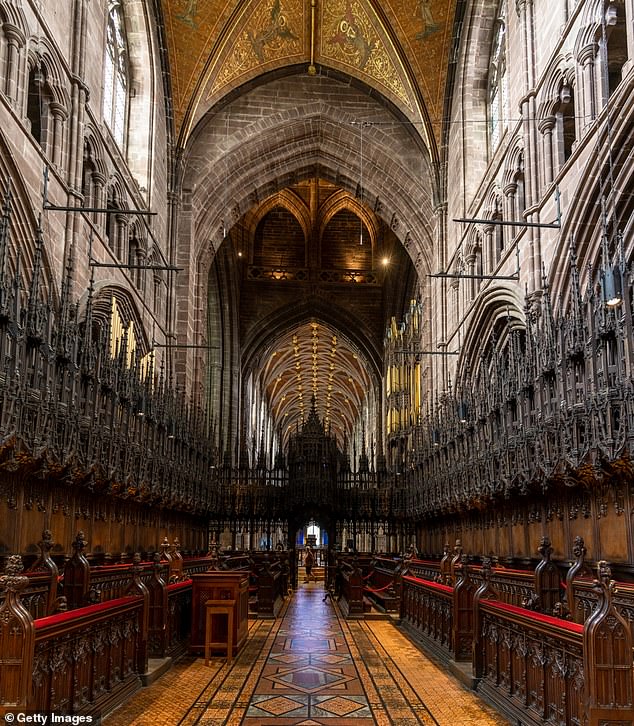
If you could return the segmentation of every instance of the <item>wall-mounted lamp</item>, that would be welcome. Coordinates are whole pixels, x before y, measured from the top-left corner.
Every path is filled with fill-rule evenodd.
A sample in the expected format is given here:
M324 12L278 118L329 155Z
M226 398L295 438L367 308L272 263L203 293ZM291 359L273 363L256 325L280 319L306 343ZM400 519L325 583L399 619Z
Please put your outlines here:
M466 401L461 401L458 405L457 410L458 420L463 424L467 422L468 418L468 405Z
M607 267L603 270L601 282L603 300L606 306L611 307L617 307L623 302L622 293L622 273L618 264L611 267Z

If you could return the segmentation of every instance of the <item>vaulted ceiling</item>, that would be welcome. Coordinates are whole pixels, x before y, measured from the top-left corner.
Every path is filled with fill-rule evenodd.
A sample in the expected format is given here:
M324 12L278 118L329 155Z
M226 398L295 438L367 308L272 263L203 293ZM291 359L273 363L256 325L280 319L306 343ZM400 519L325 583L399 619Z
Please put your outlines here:
M175 139L185 152L185 182L191 189L197 237L213 251L226 239L235 247L248 231L253 248L240 262L241 297L239 310L242 370L252 372L265 396L275 429L287 433L306 417L314 393L319 414L342 442L358 425L370 399L380 408L376 394L381 354L366 356L361 351L380 351L389 316L400 316L416 286L411 280L431 265L433 174L441 154L444 110L451 78L457 11L463 0L161 0ZM377 242L369 264L358 262L361 219ZM331 236L319 226L321 205L336 199L339 213ZM387 276L380 271L386 245L394 250L401 245L398 259ZM256 234L257 212L269 203L278 210ZM371 284L359 286L358 266L371 271ZM271 254L258 258L261 241L266 239ZM331 263L325 261L323 243L328 246ZM320 176L316 187L301 186Z
M162 0L166 44L168 52L175 131L180 145L184 146L193 127L213 105L242 85L266 74L290 67L304 67L307 73L319 73L325 68L338 71L378 91L418 127L434 157L433 146L439 143L451 55L455 44L454 31L457 0L285 0Z

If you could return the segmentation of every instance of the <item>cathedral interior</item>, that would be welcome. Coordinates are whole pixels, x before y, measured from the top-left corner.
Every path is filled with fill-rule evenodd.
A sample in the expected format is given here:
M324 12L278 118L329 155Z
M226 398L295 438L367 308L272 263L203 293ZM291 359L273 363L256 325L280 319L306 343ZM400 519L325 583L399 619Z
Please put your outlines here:
M81 716L113 726L168 724L533 724L634 726L634 339L634 0L68 0L0 0L0 704L6 722L28 713Z

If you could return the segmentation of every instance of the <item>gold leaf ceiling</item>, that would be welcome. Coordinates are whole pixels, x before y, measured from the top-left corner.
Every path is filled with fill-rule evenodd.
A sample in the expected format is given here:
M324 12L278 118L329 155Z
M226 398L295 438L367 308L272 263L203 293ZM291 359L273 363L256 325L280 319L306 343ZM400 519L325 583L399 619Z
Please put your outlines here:
M398 107L417 127L430 146L439 142L452 40L456 0L311 0L293 0L162 0L169 58L175 133L183 147L194 124L220 99L246 81L252 81L264 73L289 66L310 68L312 58L317 73L321 67L329 67L358 79L375 88Z

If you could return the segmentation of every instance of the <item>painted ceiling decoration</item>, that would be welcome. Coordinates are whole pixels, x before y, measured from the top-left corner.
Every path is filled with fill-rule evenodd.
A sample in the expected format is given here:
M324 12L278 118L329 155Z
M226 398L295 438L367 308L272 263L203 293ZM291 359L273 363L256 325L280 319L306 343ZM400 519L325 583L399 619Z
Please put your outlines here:
M307 74L313 60L316 68L328 67L361 80L391 100L416 127L430 149L431 135L439 144L447 77L453 43L453 29L456 0L301 0L188 0L162 0L171 74L175 129L180 145L184 146L193 127L212 106L237 87L269 71L305 64Z

